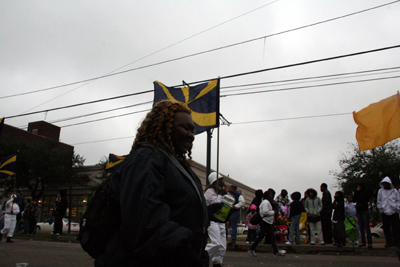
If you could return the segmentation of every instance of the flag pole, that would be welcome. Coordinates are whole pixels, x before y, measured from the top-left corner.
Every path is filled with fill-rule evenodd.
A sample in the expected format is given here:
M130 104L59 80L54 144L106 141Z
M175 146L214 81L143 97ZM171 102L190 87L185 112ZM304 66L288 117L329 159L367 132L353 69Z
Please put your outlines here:
M220 132L220 128L218 125L217 132L217 177L219 177L219 148Z
M207 151L206 168L206 185L209 185L208 177L211 171L211 140L212 136L211 129L208 129L207 132Z
M16 189L16 181L17 173L17 169L18 163L17 165L19 157L18 156L19 150L17 150L16 157L16 161L15 165L16 163L15 169L14 184L14 193Z

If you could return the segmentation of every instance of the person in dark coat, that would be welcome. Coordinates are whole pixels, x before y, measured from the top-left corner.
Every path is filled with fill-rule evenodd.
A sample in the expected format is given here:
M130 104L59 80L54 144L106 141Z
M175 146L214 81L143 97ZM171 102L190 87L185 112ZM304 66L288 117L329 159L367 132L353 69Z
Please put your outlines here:
M369 205L369 196L364 184L365 183L359 182L361 183L357 183L356 192L354 193L353 200L356 204L356 214L358 222L360 228L361 240L359 247L366 246L365 231L367 234L368 248L372 248L372 236L369 224L371 216L368 205Z
M288 217L291 221L288 240L285 245L291 245L295 243L296 242L297 246L301 244L300 235L300 231L299 224L303 207L302 208L302 204L300 201L301 197L301 193L299 192L295 192L291 194L291 197L292 201L290 205L290 212ZM294 243L293 237L295 237L295 242Z
M61 189L60 192L60 196L57 201L56 199L55 207L53 212L54 222L54 229L53 234L60 235L62 234L63 226L63 222L62 220L66 213L66 212L68 205L67 194L67 190L65 189Z
M263 197L263 191L260 189L255 191L255 196L252 201L248 210L247 214L251 212L251 205L255 205L257 209L256 211L259 212L259 207L262 201Z
M37 221L39 217L40 213L40 207L37 201L37 199L32 200L32 204L28 215L30 223L30 228L29 226L30 231L31 232L27 233L33 235L36 234L36 227Z
M110 194L114 199L118 195L120 207L120 226L107 245L105 253L95 259L95 266L192 266L196 267L208 266L208 255L206 251L208 222L207 209L200 180L190 167L192 146L195 126L191 116L191 111L181 103L164 100L155 104L144 120L139 128L131 151L120 170L120 180L115 189L111 189Z
M332 224L331 220L332 214L332 199L331 194L328 189L328 187L326 183L322 183L320 187L321 192L323 193L321 199L322 203L321 218L321 223L323 235L324 240L326 244L332 244Z
M335 192L334 201L331 207L334 209L333 216L333 235L335 244L333 244L339 247L345 246L346 244L346 234L344 221L345 219L345 212L344 199L343 192L339 191Z

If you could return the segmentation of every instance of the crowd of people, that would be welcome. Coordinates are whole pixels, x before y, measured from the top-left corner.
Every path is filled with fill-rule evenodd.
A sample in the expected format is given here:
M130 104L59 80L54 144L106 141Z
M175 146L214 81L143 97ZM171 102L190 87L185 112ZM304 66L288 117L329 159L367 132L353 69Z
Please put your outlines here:
M275 255L282 256L276 247L274 231L279 230L278 224L288 225L288 240L285 245L299 245L303 242L308 242L312 245L316 245L316 238L320 245L331 244L338 247L346 246L346 237L355 245L361 247L368 246L372 250L372 237L370 229L370 222L371 216L368 205L370 197L363 183L357 183L355 193L345 196L342 191L336 191L333 198L326 184L322 183L320 187L322 194L321 199L315 189L309 188L301 199L301 192L293 192L290 196L290 202L287 191L283 189L277 199L273 199L274 192L271 188L264 192L260 205L261 190L255 191L256 195L249 209L245 222L248 227L247 243L253 243L248 252L251 256L256 256L255 249L264 237L272 244ZM395 189L389 177L385 177L381 182L376 205L381 216L386 243L385 247L388 248L393 246L400 247L400 190ZM302 234L309 237L301 241L300 232L300 219L303 215L309 225ZM263 219L259 225L253 225L250 219L258 213ZM290 212L285 212L287 207ZM278 218L283 216L283 220Z
M36 226L40 213L40 206L37 200L30 197L23 198L19 189L17 189L16 194L12 194L9 199L5 200L2 206L0 203L0 242L2 239L3 235L7 234L7 243L14 243L11 239L18 231L22 231L23 234L30 235L34 235L36 232ZM3 197L1 197L0 200L1 202Z
M0 196L0 241L2 241L3 235L7 235L6 243L13 243L12 239L13 235L20 231L25 235L35 235L37 227L36 227L39 217L40 217L41 207L37 200L29 196L24 198L22 195L20 189L16 189L16 193L11 195L10 198L3 202L3 196ZM63 226L62 218L64 217L68 206L68 202L65 189L61 189L55 200L55 203L52 211L51 220L54 221L53 230L52 234L61 235Z

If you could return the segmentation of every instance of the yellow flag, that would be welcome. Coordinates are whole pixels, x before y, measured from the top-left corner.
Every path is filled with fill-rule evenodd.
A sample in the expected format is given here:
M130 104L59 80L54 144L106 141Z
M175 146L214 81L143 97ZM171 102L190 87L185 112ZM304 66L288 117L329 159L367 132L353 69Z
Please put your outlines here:
M398 92L397 94L372 104L358 112L353 112L353 117L356 124L358 125L356 133L356 138L359 145L359 150L362 151L372 149L400 137L400 98Z

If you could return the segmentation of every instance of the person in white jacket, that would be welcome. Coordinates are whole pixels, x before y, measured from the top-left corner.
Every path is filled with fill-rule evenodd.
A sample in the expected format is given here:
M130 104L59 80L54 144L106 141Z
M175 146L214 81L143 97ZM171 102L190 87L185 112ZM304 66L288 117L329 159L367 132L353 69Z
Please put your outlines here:
M260 210L259 212L262 219L260 225L260 231L259 235L254 243L253 243L248 252L251 255L255 257L257 256L255 250L257 246L265 236L269 239L273 248L275 256L284 256L284 254L280 253L276 244L275 237L274 228L273 223L274 225L274 219L275 211L270 202L271 200L272 202L275 194L275 190L270 189L264 192L263 196L263 200L260 206Z
M7 238L6 242L9 243L14 243L11 239L13 236L16 224L16 215L20 212L18 204L16 204L17 199L16 195L11 195L11 198L6 202L5 207L4 223L4 227L0 232L0 241L2 240L2 236L7 233Z
M210 216L210 225L208 228L208 233L211 243L207 243L205 250L208 252L209 256L212 260L213 266L217 267L221 266L226 250L227 243L226 239L226 235L225 222L221 222L214 217ZM213 172L208 176L209 185L206 189L204 196L208 207L221 203L222 199L222 195L217 194L221 189L219 186L219 180L217 177L217 173Z
M384 231L386 242L385 248L388 248L394 245L398 247L400 246L400 221L399 217L400 209L400 199L398 191L394 187L390 178L386 176L380 183L381 189L379 189L377 199L377 205L378 209L381 214L382 221L383 225L382 227Z

